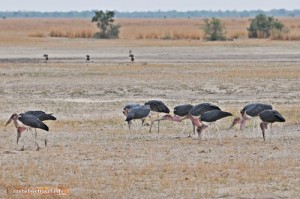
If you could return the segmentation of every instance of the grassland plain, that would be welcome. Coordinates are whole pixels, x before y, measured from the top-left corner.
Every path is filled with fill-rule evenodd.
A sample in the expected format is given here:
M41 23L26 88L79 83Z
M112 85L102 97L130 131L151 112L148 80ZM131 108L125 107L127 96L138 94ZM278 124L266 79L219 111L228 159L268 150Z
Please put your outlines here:
M169 41L125 39L107 41L103 40L38 37L31 37L28 33L32 31L28 26L13 27L14 29L1 29L0 64L0 124L0 167L0 198L31 198L38 195L7 194L6 188L20 186L29 187L56 186L68 187L70 191L70 198L271 198L299 198L300 186L300 123L300 42L260 40L242 40L226 42L209 42L181 40ZM139 128L140 123L135 121L133 131L128 130L121 111L125 104L131 102L141 103L151 99L161 99L171 108L179 104L209 102L219 105L222 109L231 112L236 116L244 105L251 102L261 102L270 103L283 114L287 121L283 124L274 124L273 133L267 133L267 141L263 143L260 131L252 130L252 122L249 122L245 131L241 132L236 128L227 132L233 117L222 120L218 124L221 130L222 144L218 141L216 131L211 127L210 141L199 142L196 138L184 138L187 132L192 130L190 124L162 122L160 133L148 133L148 127ZM16 144L16 131L13 125L3 126L12 113L39 109L53 113L59 120L46 122L50 129L48 135L49 145L36 152L31 133L27 131L22 137L26 144L26 150L21 152ZM128 49L132 49L137 61L133 65L129 64ZM41 146L46 133L38 130L38 141ZM50 55L49 63L45 63L42 56L45 52ZM90 64L85 63L85 54L90 54L92 58ZM175 138L186 125L185 133Z

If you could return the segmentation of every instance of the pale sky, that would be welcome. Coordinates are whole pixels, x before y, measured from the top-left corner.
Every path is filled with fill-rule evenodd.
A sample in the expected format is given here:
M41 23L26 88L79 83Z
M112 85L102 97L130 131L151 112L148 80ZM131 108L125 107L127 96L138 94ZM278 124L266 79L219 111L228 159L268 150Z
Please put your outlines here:
M106 10L129 11L154 11L161 10L161 11L176 10L180 11L197 10L254 10L259 9L264 10L279 9L283 8L289 10L300 9L300 0L180 0L182 1L174 0L0 0L0 11L72 11L95 10Z

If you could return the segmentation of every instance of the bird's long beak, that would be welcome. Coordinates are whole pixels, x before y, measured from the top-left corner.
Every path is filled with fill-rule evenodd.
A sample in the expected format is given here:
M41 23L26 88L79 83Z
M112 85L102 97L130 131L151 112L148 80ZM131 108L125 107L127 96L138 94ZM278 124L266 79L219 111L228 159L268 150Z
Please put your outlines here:
M10 122L11 124L12 118L14 116L11 116L7 122L6 121L5 128Z
M238 123L234 120L228 129L229 130L234 126L236 125L234 124Z
M159 118L155 120L154 119L152 123L158 121L156 122L163 120L167 120L164 118Z

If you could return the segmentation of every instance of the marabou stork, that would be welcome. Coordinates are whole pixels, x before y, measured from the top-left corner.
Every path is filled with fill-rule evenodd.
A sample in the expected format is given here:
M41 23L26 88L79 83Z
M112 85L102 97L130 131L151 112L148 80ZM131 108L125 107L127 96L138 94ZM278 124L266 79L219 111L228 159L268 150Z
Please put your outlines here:
M208 111L215 110L222 110L219 107L213 104L209 103L200 103L202 104L195 105L186 116L181 119L181 120L189 118L192 121L193 125L198 127L202 125L200 120L199 117L201 115ZM195 127L193 130L194 134L195 132ZM189 133L189 137L191 136Z
M20 137L21 137L21 133L30 128L38 128L42 129L46 131L50 131L49 130L48 126L44 124L41 120L34 116L29 114L26 114L22 113L18 115L15 112L9 119L5 125L6 126L12 121L13 121L15 126L17 129L17 145ZM37 145L37 149L35 150L39 150L40 148L36 141L35 144ZM21 150L24 150L24 144Z
M43 56L45 59L45 63L48 63L46 62L50 59L49 58L48 54L44 54Z
M49 120L56 120L56 117L53 116L52 113L48 114L43 111L28 111L23 114L27 114L32 115L36 117L40 120L42 121ZM47 135L46 133L46 137L44 141L46 147L47 145ZM35 139L37 136L37 132L35 128Z
M265 110L259 114L259 116L262 121L260 124L260 127L262 131L263 139L265 142L265 129L267 129L269 122L271 125L271 131L272 129L272 124L275 122L285 122L285 119L278 111L274 110Z
M256 117L263 111L268 110L273 110L272 105L260 103L250 103L252 104L247 104L240 112L241 116L240 117L236 117L233 121L231 125L228 130L232 128L235 124L240 124L240 130L243 130L245 126L246 121ZM253 129L255 125L255 121L254 119L254 124Z
M150 107L148 105L145 105L141 106L136 106L132 108L128 111L127 116L125 121L129 122L128 123L129 130L132 122L132 120L138 119L142 119L142 126L144 122L144 118L148 116L150 112Z
M130 62L133 63L134 61L134 56L131 50L129 52Z
M209 127L208 126L207 123L211 123L215 124L215 122L221 119L232 115L231 113L216 109L217 110L214 110L208 111L202 114L199 118L202 124L202 125L197 127L197 129L199 140L201 137L201 135L204 130ZM219 129L217 126L218 125L215 125L217 129L220 142L221 142L220 134Z
M89 63L90 61L90 55L86 55L86 63Z

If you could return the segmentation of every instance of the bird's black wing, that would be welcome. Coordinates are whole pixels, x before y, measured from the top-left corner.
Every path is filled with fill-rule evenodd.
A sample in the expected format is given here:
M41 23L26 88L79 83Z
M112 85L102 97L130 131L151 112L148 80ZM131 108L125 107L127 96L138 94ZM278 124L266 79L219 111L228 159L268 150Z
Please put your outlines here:
M210 110L212 111L208 111L202 114L199 119L202 121L207 122L214 122L223 118L230 116L232 116L232 114L228 112L225 112L221 110Z
M49 129L47 125L46 125L40 120L36 117L32 115L28 114L20 114L18 117L18 118L21 122L27 126L34 128L39 128L44 130L49 131Z
M285 122L285 119L278 111L274 110L266 110L262 112L259 115L260 119L264 122L272 123L277 122Z
M150 108L144 106L140 106L142 107L133 108L128 114L125 121L130 121L134 119L140 119L144 118L148 116L150 112Z
M149 105L151 110L151 111L163 113L170 113L170 111L168 107L161 101L157 100L151 100L147 102L146 101L145 105Z
M253 104L247 104L241 112L243 114L242 112L243 111L247 113L246 114L252 117L256 117L257 116L263 111L268 110L272 110L272 106L268 104L257 103Z
M55 118L52 114L48 114L43 111L28 111L23 114L26 114L32 115L34 116L38 118L40 118L38 119L42 121L49 120L56 120L56 116Z
M129 103L131 104L127 104L123 109L123 110L128 109L132 109L134 107L140 106L140 104L136 103Z
M189 104L183 104L185 105L180 105L175 107L174 110L174 114L179 116L182 117L186 115L190 112L193 107L193 105Z
M190 114L194 116L199 116L208 111L215 110L222 110L219 107L210 103L201 103L203 104L199 104L195 106L191 109Z

